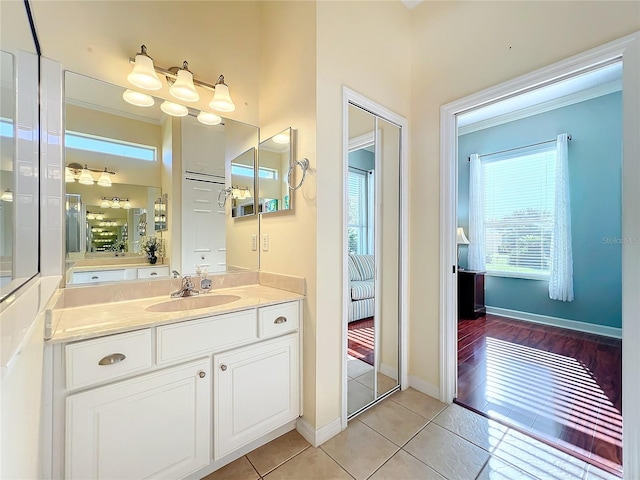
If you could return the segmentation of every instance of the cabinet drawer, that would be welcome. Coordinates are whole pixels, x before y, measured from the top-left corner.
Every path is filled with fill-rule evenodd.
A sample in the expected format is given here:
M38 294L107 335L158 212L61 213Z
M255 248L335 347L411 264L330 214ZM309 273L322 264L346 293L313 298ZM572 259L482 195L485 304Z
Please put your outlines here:
M92 283L110 281L119 281L125 279L125 269L115 269L113 270L89 271L73 273L73 283Z
M169 276L169 266L158 266L156 267L149 267L137 268L137 279L143 279L152 278L165 277Z
M151 339L151 330L143 330L121 334L70 344L65 347L66 367L66 381L67 389L74 389L121 377L148 369L152 366Z
M178 360L193 358L209 353L240 345L258 338L257 332L256 309L243 311L163 326L157 328L157 364L164 364Z
M297 330L299 326L299 302L298 301L277 305L259 308L259 334L261 338L270 337Z

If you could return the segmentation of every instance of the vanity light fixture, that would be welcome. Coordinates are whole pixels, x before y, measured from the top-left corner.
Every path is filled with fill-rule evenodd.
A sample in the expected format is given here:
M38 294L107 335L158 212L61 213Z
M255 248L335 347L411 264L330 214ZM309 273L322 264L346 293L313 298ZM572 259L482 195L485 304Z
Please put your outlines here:
M167 69L154 65L152 59L148 56L146 46L142 44L140 53L136 54L135 59L131 58L128 60L135 65L133 71L126 77L132 84L147 90L157 90L161 88L162 84L155 72L165 76L170 86L169 91L175 97L183 101L192 102L199 100L199 95L194 86L198 86L214 92L213 98L209 104L212 109L224 112L231 112L235 110L235 106L230 96L229 89L224 80L224 76L220 75L217 81L214 85L195 79L188 69L188 63L184 60L182 68L174 67Z
M112 185L112 181L106 167L105 168L100 177L97 183L100 186L107 187L111 187Z
M106 167L102 170L90 168L86 165L83 167L77 163L71 163L65 167L65 182L70 183L76 180L80 183L86 185L94 185L94 179L91 172L102 173L97 183L99 186L110 187L112 183L111 176L116 174L112 171L108 171Z
M217 125L222 122L222 118L219 116L208 112L202 111L198 114L197 119L198 121L206 125Z
M78 183L85 185L92 185L94 184L94 180L86 165L85 166L82 170L78 179Z
M147 53L147 49L145 45L142 45L140 52L136 54L135 59L133 59L134 67L131 73L127 77L128 81L134 85L147 90L157 90L162 87L162 83L156 73L152 58Z
M13 194L11 190L10 189L6 189L2 194L0 197L0 200L8 202L13 202Z
M120 200L118 197L114 197L111 202L111 208L116 209L120 209L121 207Z
M109 201L105 198L103 198L100 205L101 208L110 208L111 205Z
M97 217L94 216L96 215L90 212L87 212L86 217L87 220L93 220Z
M69 167L65 167L65 183L71 183L75 182L76 179L73 174L70 168Z
M172 102L168 101L164 101L161 105L161 110L165 113L172 116L181 117L188 115L188 109L186 106Z
M170 87L169 91L172 95L180 100L191 102L197 101L200 97L194 85L192 72L188 68L188 62L184 60L182 68L177 70L177 78Z
M128 89L123 93L123 99L127 102L131 104L136 106L147 107L153 106L155 102L152 96L132 90Z
M128 210L132 208L132 206L128 198L127 198L122 208L126 210Z

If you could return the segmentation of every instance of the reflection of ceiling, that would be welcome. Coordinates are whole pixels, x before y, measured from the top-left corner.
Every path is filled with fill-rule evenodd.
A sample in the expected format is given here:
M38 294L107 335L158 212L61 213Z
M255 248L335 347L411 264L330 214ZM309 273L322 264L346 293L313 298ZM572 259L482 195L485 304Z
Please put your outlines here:
M621 90L622 64L618 62L590 72L531 91L469 112L458 116L459 133L463 134L544 112Z

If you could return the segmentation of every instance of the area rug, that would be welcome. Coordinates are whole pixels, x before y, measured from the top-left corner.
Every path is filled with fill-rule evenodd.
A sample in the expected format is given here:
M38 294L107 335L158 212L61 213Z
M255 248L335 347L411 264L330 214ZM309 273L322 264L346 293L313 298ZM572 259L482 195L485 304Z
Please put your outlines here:
M348 328L348 355L361 360L371 365L374 365L374 321L372 317L367 318L349 323Z

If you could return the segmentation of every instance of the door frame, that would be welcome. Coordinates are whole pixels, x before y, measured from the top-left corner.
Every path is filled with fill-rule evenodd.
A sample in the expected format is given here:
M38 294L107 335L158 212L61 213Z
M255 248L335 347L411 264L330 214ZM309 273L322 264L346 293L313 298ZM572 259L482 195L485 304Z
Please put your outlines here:
M440 323L440 400L451 404L457 393L457 284L455 239L457 223L457 115L493 103L566 79L618 59L623 63L623 133L622 206L622 327L623 333L622 373L623 379L622 396L624 405L634 405L640 396L640 375L636 367L640 364L640 323L636 319L640 308L640 219L640 140L637 133L640 125L640 31L596 48L447 104L441 107L440 156ZM624 477L635 478L640 477L640 409L626 408L623 412Z
M343 148L342 163L343 215L342 296L342 390L341 423L342 430L347 429L347 347L348 341L347 337L349 302L349 296L346 288L349 282L348 269L348 255L346 245L346 240L348 232L346 220L348 204L348 159L349 143L348 120L349 104L353 104L368 111L377 116L399 126L401 134L400 141L399 189L400 193L399 234L399 328L398 336L399 350L399 381L401 390L408 388L407 368L408 362L408 340L407 325L409 297L408 288L408 125L407 119L343 85ZM378 261L376 257L376 281L378 278ZM376 172L376 184L380 181L379 176L380 172Z

